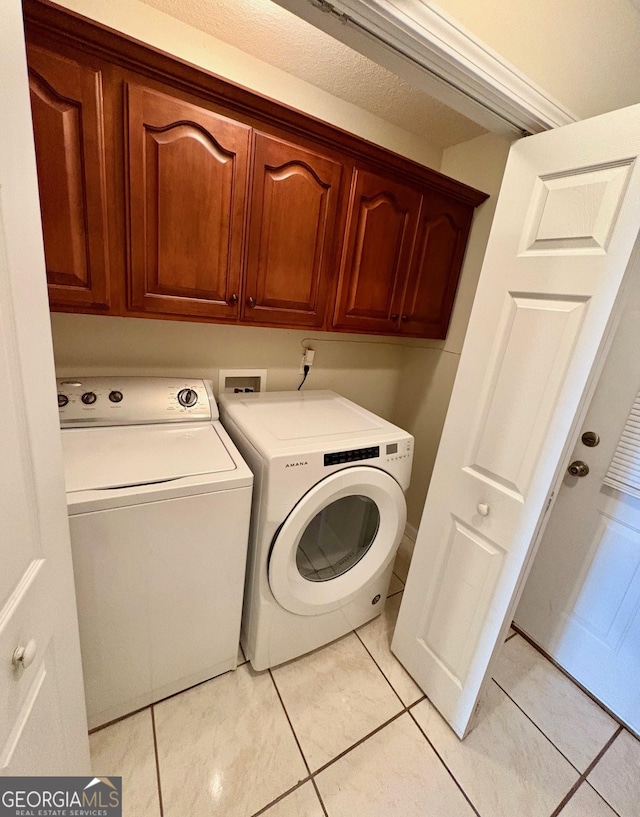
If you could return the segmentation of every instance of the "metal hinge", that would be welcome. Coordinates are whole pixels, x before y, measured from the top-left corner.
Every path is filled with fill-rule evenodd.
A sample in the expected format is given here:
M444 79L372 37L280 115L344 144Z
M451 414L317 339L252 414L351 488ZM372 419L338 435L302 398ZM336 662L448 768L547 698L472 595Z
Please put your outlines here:
M548 499L546 507L543 515L547 513L549 510L551 506L553 498L555 494L555 490L554 492L553 490Z
M310 0L311 4L315 7L326 13L331 14L339 19L344 23L354 22L350 16L338 10L330 3L326 0Z

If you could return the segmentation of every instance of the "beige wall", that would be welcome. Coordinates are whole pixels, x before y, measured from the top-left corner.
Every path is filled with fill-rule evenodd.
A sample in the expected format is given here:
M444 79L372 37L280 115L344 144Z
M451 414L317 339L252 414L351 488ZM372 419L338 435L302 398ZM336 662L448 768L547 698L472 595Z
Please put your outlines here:
M406 348L400 380L400 386L393 414L394 422L410 431L416 439L414 472L407 497L409 523L418 527L455 377L488 236L509 147L508 141L492 134L488 134L444 150L442 172L489 193L490 197L476 212L463 267L463 272L447 339L442 342L416 341Z
M438 5L579 117L584 118L640 102L640 74L638 59L640 51L640 15L629 0L528 0L438 0Z
M301 341L305 338L314 338L307 344L316 350L315 361L307 380L308 388L335 390L387 419L391 419L401 372L404 348L377 338L284 330L197 323L54 313L51 318L57 376L72 376L98 374L120 374L165 376L180 375L211 378L217 391L219 368L259 368L268 370L268 390L295 390L302 379L299 371L302 354Z
M431 145L427 139L408 132L360 108L264 62L232 46L136 0L56 0L57 4L67 8L246 87L326 121L432 168L439 168L442 155L441 150Z

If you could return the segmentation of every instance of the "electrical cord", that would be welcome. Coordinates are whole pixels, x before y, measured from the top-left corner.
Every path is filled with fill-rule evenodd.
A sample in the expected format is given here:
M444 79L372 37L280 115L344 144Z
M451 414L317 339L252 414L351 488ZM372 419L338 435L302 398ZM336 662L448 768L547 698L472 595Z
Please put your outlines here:
M304 375L302 380L299 385L297 390L301 390L307 378L309 372L310 366L308 365L304 365L303 369L304 373Z

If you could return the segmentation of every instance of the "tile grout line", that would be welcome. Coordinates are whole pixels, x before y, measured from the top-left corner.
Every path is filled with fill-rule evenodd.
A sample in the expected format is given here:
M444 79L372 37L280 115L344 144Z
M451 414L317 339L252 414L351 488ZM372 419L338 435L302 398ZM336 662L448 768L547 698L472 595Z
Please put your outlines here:
M297 746L302 758L309 777L311 776L311 771L305 755L303 751L299 740L281 695L271 669L269 667L268 672L280 703L281 705Z
M592 771L613 743L623 730L622 726L619 727L610 738L587 767L551 814L550 817L557 817L572 798L580 787L585 781L588 783L587 777ZM610 805L602 795L594 787L594 790L611 809L615 814L619 814Z
M93 735L109 727L119 723L152 707L151 703L145 706L128 713L98 726L88 730L87 735Z
M354 749L358 747L386 727L399 718L408 711L406 707L354 743L317 769L310 777L314 777L324 771L330 766L342 758Z
M161 781L159 759L158 747L156 729L154 707L150 706L151 714L152 730L153 738L155 759L158 793L160 813L160 817L164 817L163 803Z
M251 816L259 817L276 804L305 784L310 781L314 787L325 817L329 817L315 780L316 776L397 719L414 707L426 699L426 695L422 695L418 700L408 704L404 703L380 666L359 636L357 630L352 630L358 640L398 699L402 707L400 711L313 772L312 773L295 731L271 668L268 671L272 682L299 751L308 772L308 776L267 804Z
M547 653L528 635L519 629L516 629L516 635L520 636L532 647L586 695L603 711L607 714L621 726L628 731L630 731L625 723L611 710L595 697L593 693L585 687L564 669L552 656Z
M250 816L253 817L259 817L269 810L269 809L283 800L288 796L300 788L312 779L310 775L309 775L288 789L271 801Z
M477 817L481 817L479 812L464 789L443 759L412 712L408 710L408 713L422 735L442 765L453 781L476 816Z
M285 704L279 690L271 669L269 669L269 674L288 723L301 755L309 776L306 780L311 780L313 786L321 806L324 816L324 817L328 817L327 811L319 791L312 774L308 763L297 735L294 728Z
M314 781L316 776L322 772L373 736L407 712L409 708L405 708L380 725L334 757L315 771L284 792L252 815L252 817L259 817L263 814L272 806L276 804L306 783L310 781L314 784L314 788L318 791ZM325 813L324 804L318 792L319 799ZM422 698L420 701L416 701L412 706L416 705L426 698ZM309 769L306 759L303 754L305 764Z
M320 803L324 816L325 817L329 817L328 812L326 808L322 798L314 776L312 774L311 778L311 782L314 788L317 797Z
M361 638L357 630L353 630L359 642L363 647L395 695L404 709L408 707L407 706L402 699L391 683L391 682Z
M589 787L609 808L617 817L621 817L620 813L612 806L610 804L598 790L590 783L588 779L583 780L583 784Z
M249 663L249 659L246 659L242 662L237 664L235 669L226 670L218 675L207 678L192 685L152 702L152 703L140 708L127 713L126 714L93 728L88 730L88 734L91 735L118 723L155 706L192 690L226 675Z
M572 767L579 775L582 774L580 770L565 754L532 718L505 689L500 684L494 677L491 679L497 686L516 707L546 739L556 750Z

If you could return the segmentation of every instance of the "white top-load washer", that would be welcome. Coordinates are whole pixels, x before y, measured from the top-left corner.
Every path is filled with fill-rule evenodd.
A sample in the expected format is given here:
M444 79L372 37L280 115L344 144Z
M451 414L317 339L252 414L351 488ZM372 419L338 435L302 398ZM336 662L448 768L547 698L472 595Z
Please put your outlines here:
M383 610L394 559L406 522L405 492L409 484L413 453L413 436L332 391L301 391L225 395L220 398L221 420L255 475L249 558L242 629L242 645L255 670L276 665L321 646L368 621Z
M217 406L208 381L181 378L83 377L58 379L58 396L87 709L91 729L199 682L236 667L245 571L253 475L219 421Z

